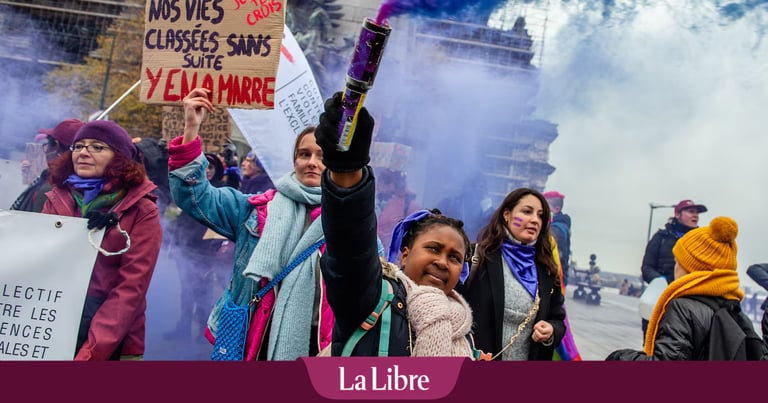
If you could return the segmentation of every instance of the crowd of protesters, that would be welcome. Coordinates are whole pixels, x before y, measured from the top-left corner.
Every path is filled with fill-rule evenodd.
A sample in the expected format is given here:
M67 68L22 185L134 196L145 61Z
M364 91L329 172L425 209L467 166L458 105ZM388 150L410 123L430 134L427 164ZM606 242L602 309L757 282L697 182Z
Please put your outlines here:
M306 127L295 139L292 171L270 178L253 150L239 162L231 156L203 152L199 130L207 115L215 111L206 88L194 88L183 100L185 129L170 141L132 138L124 128L110 120L83 121L67 118L51 129L41 129L34 141L43 142L46 167L9 209L87 218L89 227L105 231L88 287L73 360L142 360L145 353L147 295L162 248L172 250L180 285L179 316L166 338L208 340L211 359L287 360L316 355L462 356L477 360L552 360L569 331L565 307L565 287L570 250L570 224L561 232L563 194L524 187L512 190L497 207L479 203L472 220L482 211L484 225L466 229L462 209L421 209L415 193L407 189L404 164L388 165L377 160L373 117L362 108L349 151L336 148L341 111L340 92L328 99L316 125ZM738 224L729 217L717 217L707 226L699 227L697 217L708 209L688 199L676 204L674 217L648 241L641 268L645 282L662 276L668 284L649 319L643 321L644 350L622 349L609 354L608 360L705 360L713 312L701 299L748 304L736 268ZM241 355L231 356L223 345L225 336L237 330L223 316L230 305L245 308L249 317ZM763 359L768 358L768 322L765 304L754 306L752 314L762 313ZM749 276L767 288L764 264L750 266ZM385 311L395 319L383 323L375 319L361 335L358 328L372 317L379 318ZM481 194L471 200L490 200ZM173 227L160 224L171 219Z

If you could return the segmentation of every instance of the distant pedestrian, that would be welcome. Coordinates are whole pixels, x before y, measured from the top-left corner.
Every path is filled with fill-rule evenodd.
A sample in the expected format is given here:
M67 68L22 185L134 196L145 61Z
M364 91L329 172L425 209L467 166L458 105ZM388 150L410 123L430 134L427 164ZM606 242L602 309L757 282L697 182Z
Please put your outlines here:
M438 208L448 216L455 217L462 220L465 224L465 230L471 241L476 241L479 235L480 229L489 222L494 211L493 207L493 203L488 191L486 181L483 174L479 170L468 174L463 183L459 193L445 198L438 203Z
M674 215L663 228L657 231L647 244L642 263L642 277L645 282L649 283L656 278L662 276L666 279L667 283L671 283L674 278L675 261L672 250L677 240L691 230L698 227L699 214L708 211L704 205L695 203L691 200L686 199L681 201L675 206ZM644 338L645 336L649 320L643 319L641 323Z
M551 220L550 231L557 243L559 254L560 263L562 270L562 280L565 286L568 285L570 265L571 247L571 230L572 224L571 217L563 212L564 201L565 195L557 191L548 191L543 194L547 201L551 209Z
M620 285L619 290L619 294L622 295L629 295L630 287L629 279L625 278L624 279Z

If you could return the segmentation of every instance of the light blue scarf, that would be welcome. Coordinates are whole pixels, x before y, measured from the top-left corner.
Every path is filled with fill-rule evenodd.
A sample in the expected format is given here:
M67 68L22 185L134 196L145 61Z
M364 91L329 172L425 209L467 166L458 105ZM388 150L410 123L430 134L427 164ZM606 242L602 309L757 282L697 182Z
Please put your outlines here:
M244 276L258 282L262 277L272 279L298 255L308 247L323 237L321 220L319 216L305 231L305 222L312 207L321 204L321 187L306 187L297 180L293 172L280 178L275 184L277 192L267 206L267 217L263 227L262 236L257 244L243 273ZM294 269L276 288L277 298L269 336L268 360L294 360L300 356L309 356L310 334L316 283L315 270L319 257L319 252L315 252Z

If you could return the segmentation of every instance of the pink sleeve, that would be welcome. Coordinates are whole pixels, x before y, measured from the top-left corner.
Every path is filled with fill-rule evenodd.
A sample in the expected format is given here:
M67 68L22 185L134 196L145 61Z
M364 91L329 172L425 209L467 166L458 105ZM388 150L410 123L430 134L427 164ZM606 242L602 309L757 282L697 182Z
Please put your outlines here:
M171 171L182 167L197 158L202 152L202 145L199 135L193 141L182 145L183 136L179 136L171 140L168 147L169 158L168 162L169 168Z

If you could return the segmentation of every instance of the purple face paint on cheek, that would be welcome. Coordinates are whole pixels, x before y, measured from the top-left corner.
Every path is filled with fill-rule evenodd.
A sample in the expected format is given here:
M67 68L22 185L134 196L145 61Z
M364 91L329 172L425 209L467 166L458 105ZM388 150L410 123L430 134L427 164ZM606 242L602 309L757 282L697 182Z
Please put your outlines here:
M522 219L518 217L513 217L513 221L512 225L516 227L521 227Z

